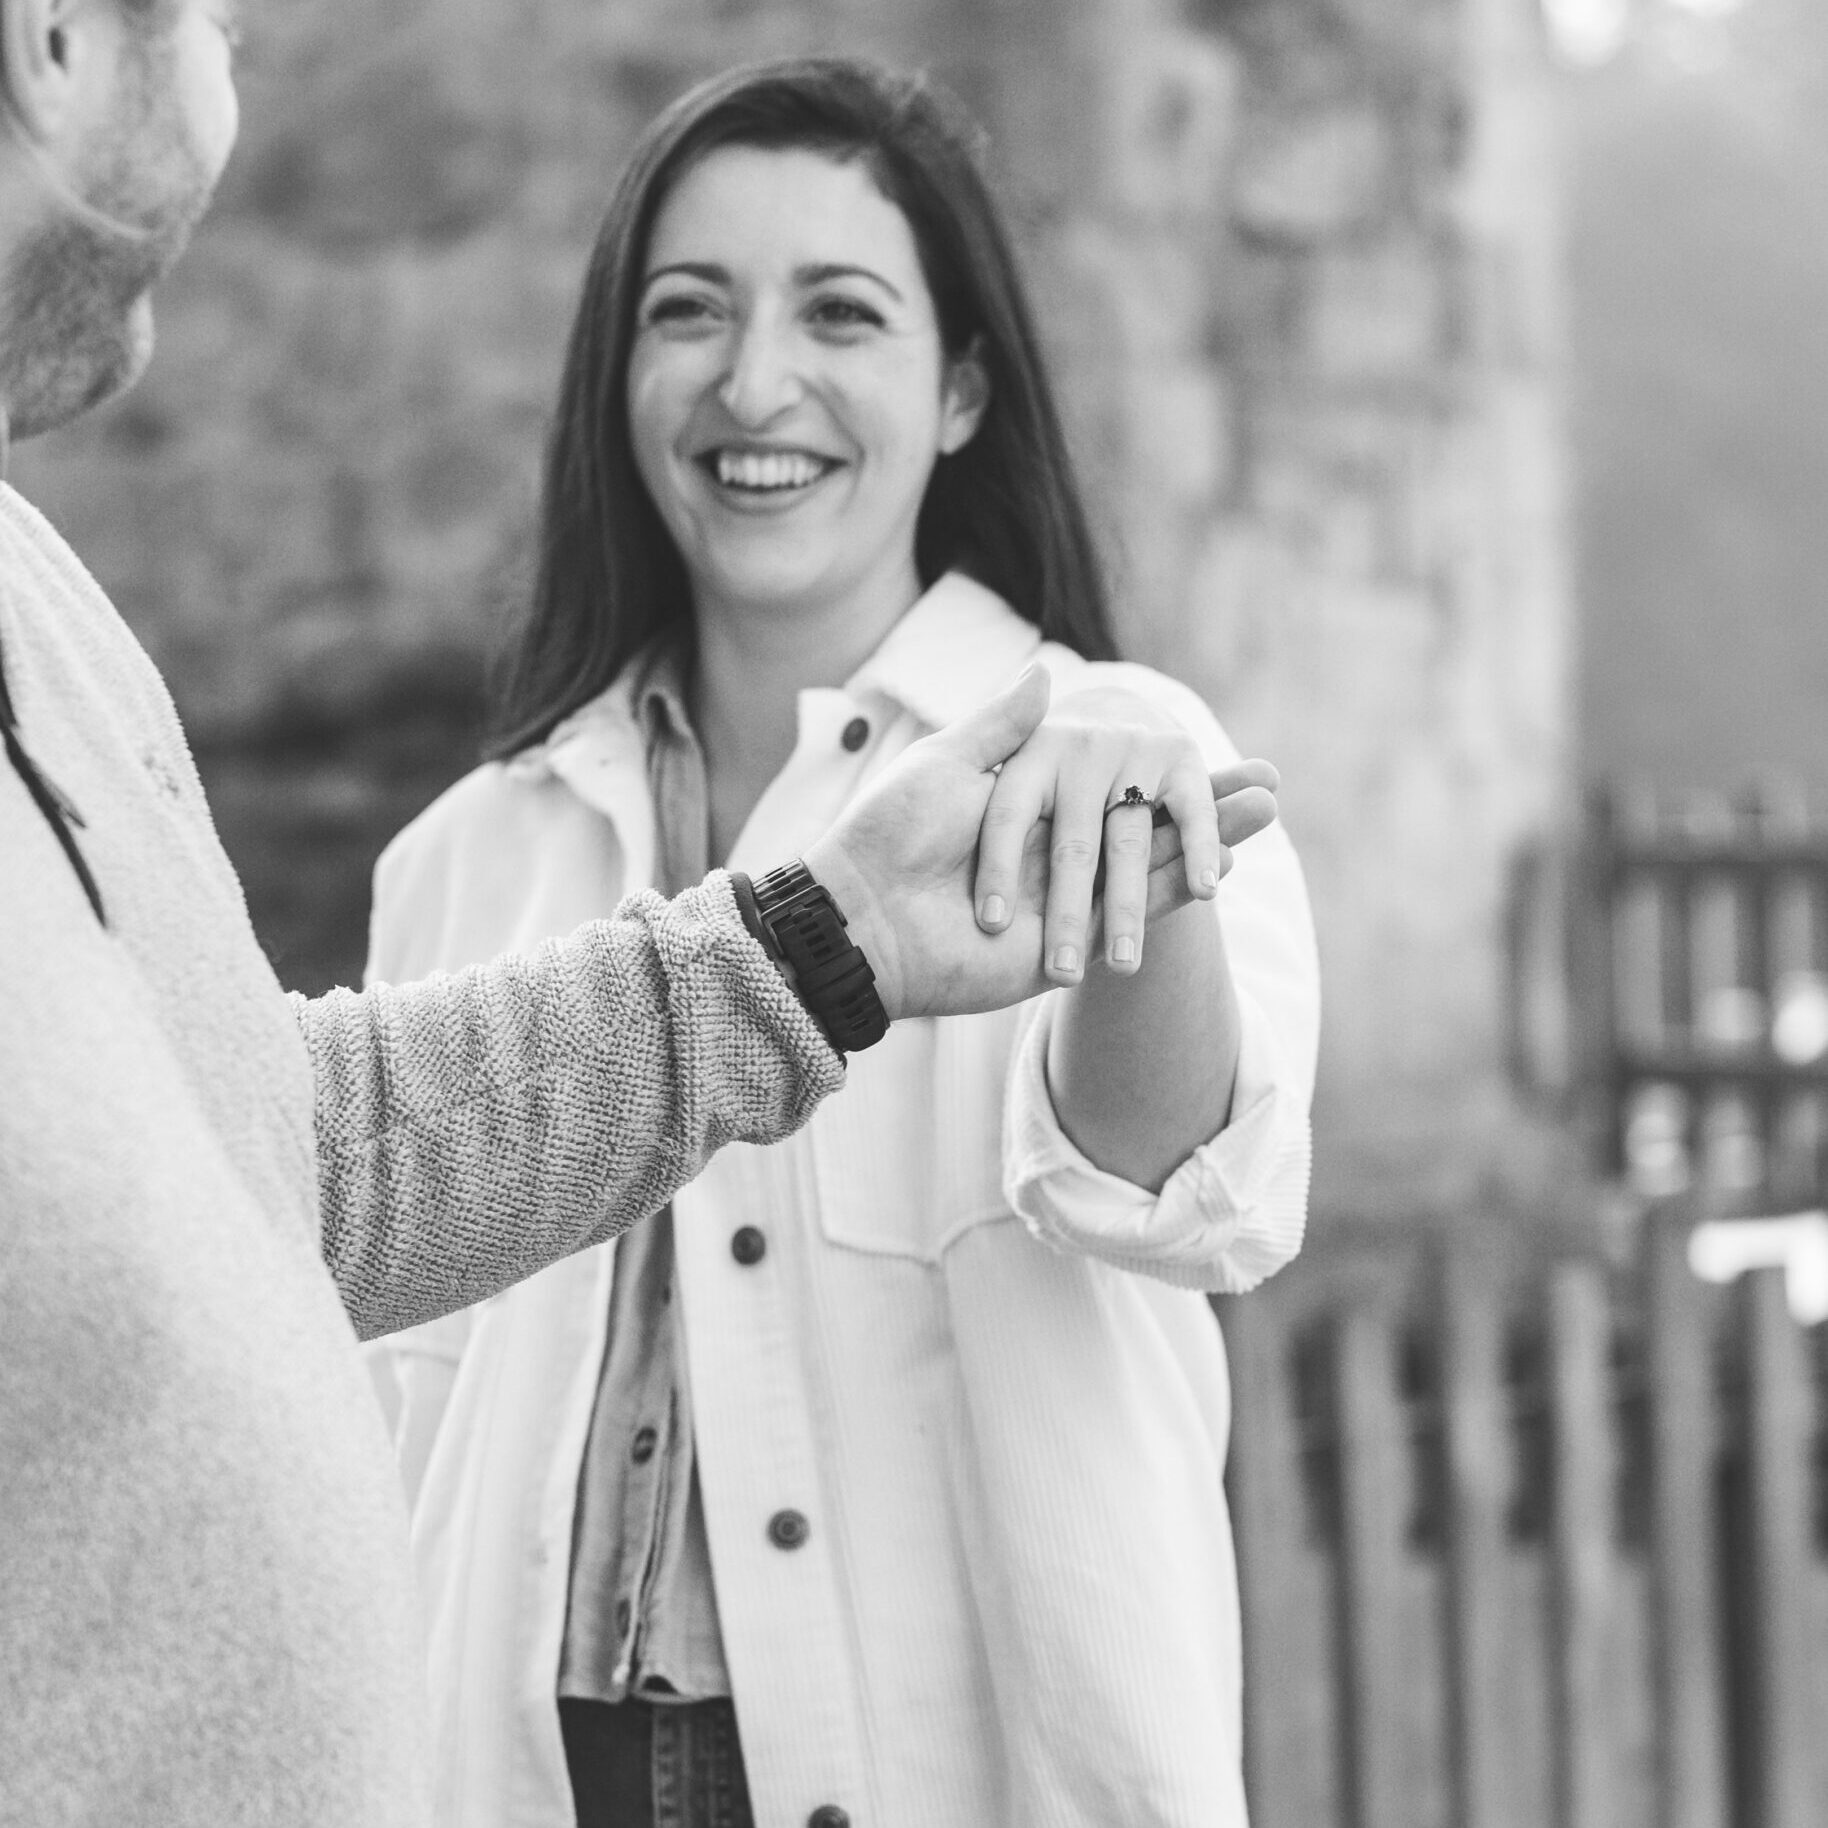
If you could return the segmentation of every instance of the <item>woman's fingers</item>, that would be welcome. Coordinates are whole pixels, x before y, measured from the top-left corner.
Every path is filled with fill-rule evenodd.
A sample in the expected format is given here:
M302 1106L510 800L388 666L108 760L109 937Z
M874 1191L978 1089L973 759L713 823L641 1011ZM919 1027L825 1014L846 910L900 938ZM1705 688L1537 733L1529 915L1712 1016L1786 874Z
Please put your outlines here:
M1221 843L1227 854L1219 872L1222 877L1230 867L1229 850L1274 823L1278 815L1279 773L1270 763L1255 760L1230 765L1209 775L1209 791L1215 804ZM1150 868L1158 872L1184 855L1179 823L1171 816L1156 825ZM1190 884L1198 879L1196 873L1189 876Z
M1209 779L1211 792L1215 800L1220 800L1237 791L1254 786L1265 788L1273 795L1280 790L1280 773L1269 761L1259 758L1248 758L1227 765L1211 773Z
M1062 777L1057 783L1049 851L1049 877L1044 932L1044 969L1050 983L1075 986L1082 978L1086 964L1098 875L1104 843L1105 793L1096 776Z
M1017 758L1005 765L989 798L981 825L973 891L978 923L985 932L997 933L1007 927L1017 907L1025 852L1030 832L1047 808L1043 774Z
M1216 805L1219 834L1226 847L1237 845L1274 823L1278 815L1278 805L1274 792L1263 786L1251 785L1229 792Z
M1046 828L1047 877L1043 931L1043 969L1050 983L1078 984L1095 946L1111 971L1127 975L1139 968L1149 914L1215 895L1232 862L1231 849L1274 821L1280 779L1273 765L1259 759L1240 760L1208 774L1190 743L1153 737L1111 745L1110 734L1088 742L1083 731L1076 740L1034 741L1004 764L982 818L973 897L979 928L994 934L1008 928L1021 904L1025 862L1032 870L1038 823ZM1147 807L1123 805L1122 794L1131 784L1158 803L1165 823L1153 824Z
M1214 778L1208 775L1196 754L1180 759L1165 777L1157 795L1168 810L1180 836L1183 869L1189 893L1198 899L1211 899L1217 892L1220 880L1228 866L1214 789Z
M1121 976L1133 973L1140 966L1149 899L1149 872L1154 831L1148 806L1116 804L1105 813L1103 838L1102 943L1106 965Z

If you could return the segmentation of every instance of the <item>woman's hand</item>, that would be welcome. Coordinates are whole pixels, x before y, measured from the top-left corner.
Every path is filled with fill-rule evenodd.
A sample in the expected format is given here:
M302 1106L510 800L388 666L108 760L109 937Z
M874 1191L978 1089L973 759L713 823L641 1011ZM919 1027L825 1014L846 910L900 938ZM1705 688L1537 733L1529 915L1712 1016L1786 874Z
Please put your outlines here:
M967 1013L1005 1006L1050 988L1042 948L1049 897L1048 826L1044 821L1022 834L1004 925L988 931L977 917L973 884L983 878L980 848L985 810L998 783L997 768L1037 732L1047 706L1050 683L1045 668L1036 665L1001 696L948 728L909 747L804 855L810 872L830 891L872 967L889 1017ZM1171 825L1153 832L1155 869L1143 879L1148 913L1158 914L1184 903L1187 893L1177 834Z
M1229 848L1275 820L1278 775L1267 761L1243 761L1209 776L1195 741L1151 701L1119 686L1094 686L1056 700L1043 724L1004 765L985 811L975 887L979 924L992 933L1007 926L1015 910L1037 825L1050 822L1043 965L1049 981L1066 986L1080 982L1101 924L1103 960L1116 974L1132 974L1141 963L1151 870L1164 862L1163 836L1154 828L1149 807L1121 803L1131 786L1165 809L1178 840L1186 892L1210 901L1231 862Z

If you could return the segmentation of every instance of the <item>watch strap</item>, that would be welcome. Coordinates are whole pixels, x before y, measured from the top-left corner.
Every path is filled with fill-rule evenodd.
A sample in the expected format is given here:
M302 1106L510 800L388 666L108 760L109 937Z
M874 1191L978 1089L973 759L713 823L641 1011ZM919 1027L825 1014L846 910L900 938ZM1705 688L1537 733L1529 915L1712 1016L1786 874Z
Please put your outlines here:
M731 871L733 891L746 925L771 956L790 971L796 992L837 1050L848 1053L872 1046L886 1034L889 1024L865 953L848 937L846 920L827 890L815 880L802 861L796 859L754 880Z

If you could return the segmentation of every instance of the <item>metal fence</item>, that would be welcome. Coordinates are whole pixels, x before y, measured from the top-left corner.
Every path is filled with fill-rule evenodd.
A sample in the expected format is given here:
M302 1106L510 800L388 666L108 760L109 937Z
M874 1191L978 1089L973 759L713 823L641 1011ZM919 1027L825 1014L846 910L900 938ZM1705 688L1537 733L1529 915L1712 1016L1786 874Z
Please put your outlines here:
M1828 1524L1824 1332L1791 1320L1778 1271L1755 1271L1729 1290L1698 1283L1684 1255L1694 1212L1685 1204L1655 1211L1628 1272L1573 1258L1527 1272L1459 1248L1416 1253L1405 1271L1357 1278L1292 1272L1246 1299L1220 1301L1237 1392L1231 1482L1245 1620L1247 1773L1257 1828L1810 1828L1828 1819Z

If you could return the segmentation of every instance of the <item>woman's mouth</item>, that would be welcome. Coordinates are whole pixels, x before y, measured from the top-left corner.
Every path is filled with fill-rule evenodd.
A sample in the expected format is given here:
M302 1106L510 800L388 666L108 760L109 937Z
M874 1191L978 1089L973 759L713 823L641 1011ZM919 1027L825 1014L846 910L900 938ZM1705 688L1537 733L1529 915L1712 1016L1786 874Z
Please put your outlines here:
M698 460L721 488L748 496L784 496L810 487L839 466L835 460L802 450L744 450L725 447L708 451Z

